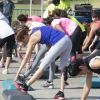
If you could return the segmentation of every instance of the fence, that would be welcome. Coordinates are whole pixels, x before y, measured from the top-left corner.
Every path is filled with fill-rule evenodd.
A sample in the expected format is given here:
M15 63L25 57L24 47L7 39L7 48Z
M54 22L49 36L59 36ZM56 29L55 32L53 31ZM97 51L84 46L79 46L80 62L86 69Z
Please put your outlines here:
M12 19L15 20L16 20L18 15L23 14L28 14L29 16L30 12L30 9L28 8L16 8L15 7L14 12ZM36 15L40 16L41 14L41 10L39 9L32 9L32 15Z

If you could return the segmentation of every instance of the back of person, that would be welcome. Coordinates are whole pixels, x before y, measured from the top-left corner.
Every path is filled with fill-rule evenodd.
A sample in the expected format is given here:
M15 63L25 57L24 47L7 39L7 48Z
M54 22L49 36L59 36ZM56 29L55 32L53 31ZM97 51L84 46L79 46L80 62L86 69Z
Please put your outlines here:
M28 21L26 24L27 27L28 25L29 29L34 29L32 28L39 27L46 26L46 25L40 22L36 22Z
M14 32L13 29L5 22L6 21L0 20L0 37L1 39L11 35L15 33Z
M43 26L39 28L36 29L38 30L42 31L41 32L41 39L39 43L44 44L50 44L51 46L55 44L57 42L63 37L66 35L64 33L52 28L48 26ZM33 32L35 29L34 27L32 32L33 33L35 32ZM48 32L48 30L49 30L49 31Z
M77 23L80 27L82 31L82 32L86 31L83 25L73 16L68 16L71 20Z
M93 60L96 59L96 56L99 60L100 58L100 51L98 51L96 52L85 59L85 62L89 70L95 73L96 73L100 74L100 68L96 69L93 69L90 67Z
M34 15L32 16L27 17L32 19L32 21L41 22L44 20L38 16Z
M78 25L78 24L74 22L68 18L62 18L58 19L54 19L51 24L53 27L57 24L58 24L63 28L67 35L68 34L69 36L72 35Z

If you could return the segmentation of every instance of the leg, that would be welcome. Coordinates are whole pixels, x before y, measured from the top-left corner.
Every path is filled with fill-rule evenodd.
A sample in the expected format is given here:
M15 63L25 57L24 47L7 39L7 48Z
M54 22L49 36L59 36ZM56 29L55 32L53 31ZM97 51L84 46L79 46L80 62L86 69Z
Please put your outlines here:
M76 51L78 47L80 39L81 38L82 32L79 26L75 29L75 30L73 34L72 34L70 38L71 38L73 46L72 44L72 48L71 55L71 60L74 60L76 57ZM78 38L77 39L77 37L78 37ZM77 40L77 41L76 42L76 40Z
M4 44L3 48L3 52L2 57L0 63L1 63L1 67L5 67L4 64L6 57L6 44Z
M36 69L38 65L40 60L44 57L45 53L48 51L48 47L47 49L46 45L43 45L41 49L39 51L33 63L32 64L31 68L23 75L25 75L25 79L26 78Z
M79 43L77 50L78 54L77 53L77 58L83 58L82 46L85 38L86 38L87 33L86 32L85 30L83 33L82 31L82 35L80 40Z
M8 37L7 40L7 44L6 42L7 48L7 57L6 61L5 68L2 73L3 74L7 74L9 72L7 71L11 62L12 54L13 46L15 42L14 35L12 35Z
M54 82L53 81L55 70L55 61L51 63L49 70L49 77L48 81L50 82Z
M65 38L62 39L53 46L52 46L48 52L48 55L43 59L42 63L41 63L39 68L33 76L27 83L27 86L29 86L33 83L40 77L41 77L41 76L46 68L47 68L49 64L51 64L60 54L61 56L60 55L61 60L60 58L61 62L60 60L61 64L60 62L61 66L61 70L63 70L63 69L66 65L67 64L67 60L69 57L71 49L71 45L72 45L70 39L69 41L69 37L68 39L66 35ZM62 86L61 89L63 91L64 86ZM68 47L69 45L70 47Z
M51 89L55 88L54 87L53 80L55 72L55 61L53 61L50 66L49 69L49 79L41 86L46 87L47 87Z

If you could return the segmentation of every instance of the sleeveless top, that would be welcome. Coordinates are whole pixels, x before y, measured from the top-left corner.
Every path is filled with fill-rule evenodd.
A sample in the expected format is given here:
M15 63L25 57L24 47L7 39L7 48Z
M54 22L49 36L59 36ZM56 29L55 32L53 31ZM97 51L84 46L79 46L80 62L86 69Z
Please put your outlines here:
M100 28L100 21L94 21L96 22L92 22L90 25L90 28L94 23L98 23L98 28Z
M39 27L33 28L31 34L30 32L30 37L33 33L34 35L34 31L35 32L38 30L42 31L41 32L41 41L40 39L39 43L44 44L50 44L52 47L54 45L61 39L65 36L65 33L64 33L52 28L53 27L45 26L41 26L43 27Z
M96 69L92 69L89 64L92 59L97 56L99 56L100 58L100 51L98 51L94 53L85 59L85 62L88 69L93 72L96 73L100 74L100 68Z

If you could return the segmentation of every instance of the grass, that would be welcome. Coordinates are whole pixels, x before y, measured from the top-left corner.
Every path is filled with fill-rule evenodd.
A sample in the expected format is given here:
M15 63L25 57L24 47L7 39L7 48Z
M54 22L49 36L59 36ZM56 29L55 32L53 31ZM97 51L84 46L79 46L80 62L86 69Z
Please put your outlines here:
M28 8L29 9L30 8L30 4L16 4L16 0L12 0L15 4L15 8L23 8L21 9ZM93 4L93 8L100 8L100 0L89 0L89 2L92 6ZM85 1L87 4L88 2L88 0L75 0L73 1L71 1L71 8L74 8L74 5L77 4L83 4L84 2ZM18 12L14 11L13 18L13 20L16 20L17 16L22 13L25 14L29 14L29 10L25 11L24 9L21 13L21 11ZM41 10L41 4L35 5L33 3L32 8L33 9ZM40 15L41 12L37 13L37 11L33 11L32 14L35 15ZM45 10L48 5L44 5L44 10ZM2 0L0 0L0 1L1 1Z

